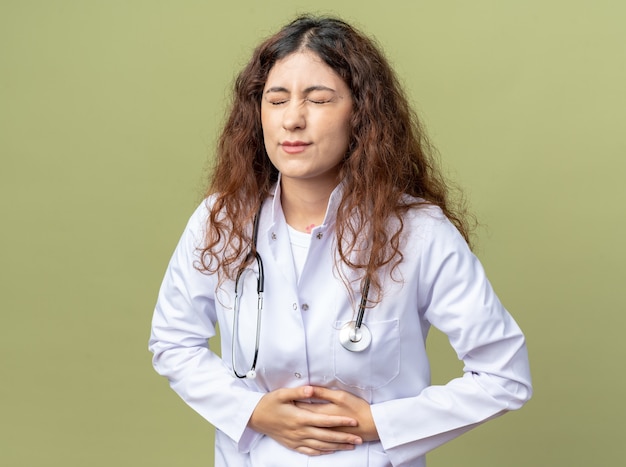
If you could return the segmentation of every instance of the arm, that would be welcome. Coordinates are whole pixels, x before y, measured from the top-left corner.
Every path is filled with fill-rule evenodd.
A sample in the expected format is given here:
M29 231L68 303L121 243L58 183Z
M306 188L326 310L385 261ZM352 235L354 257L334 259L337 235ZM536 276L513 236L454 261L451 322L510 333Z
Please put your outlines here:
M394 465L410 465L410 461L488 420L511 410L519 409L532 395L528 358L524 336L516 323L497 298L478 259L472 254L464 240L453 225L441 214L432 214L426 221L428 229L420 236L421 248L417 280L418 308L426 320L446 334L459 359L464 362L464 375L442 386L429 386L416 396L372 405L372 413L383 444Z
M310 455L315 455L349 449L362 442L358 436L333 430L333 427L355 425L355 420L346 416L315 415L297 408L294 401L309 398L310 387L277 390L266 394L254 391L242 380L234 377L222 360L208 348L208 340L216 335L215 324L217 320L214 295L215 283L213 278L196 270L193 265L197 259L196 248L202 241L206 209L203 204L192 216L168 266L160 291L153 318L149 348L154 353L153 364L157 372L168 378L171 386L185 402L216 427L236 442L241 452L247 452L261 435L267 435L288 448Z
M214 296L215 279L196 270L193 265L197 259L196 246L201 244L206 216L206 208L203 203L196 211L191 218L169 263L159 294L153 317L149 348L153 354L153 365L158 373L167 377L173 390L190 406L217 428L226 434L238 444L240 450L244 452L248 450L258 435L246 427L250 416L263 394L252 391L244 382L232 376L219 357L209 349L207 340L216 335L216 317Z
M418 309L425 319L448 335L451 344L465 364L464 375L442 386L428 386L413 397L393 398L370 405L365 401L342 391L323 390L314 396L331 403L308 405L315 413L340 414L353 417L359 421L358 427L348 429L368 441L379 437L394 466L413 465L416 458L478 425L507 411L519 408L530 398L531 389L527 355L524 336L515 322L496 297L481 266L454 227L445 219L428 217L426 221L427 229L421 228L416 245L418 252L412 253L417 258L415 284L406 284L405 289L417 290ZM412 355L412 348L406 335L402 348L405 355ZM410 358L405 361L405 373L415 361Z

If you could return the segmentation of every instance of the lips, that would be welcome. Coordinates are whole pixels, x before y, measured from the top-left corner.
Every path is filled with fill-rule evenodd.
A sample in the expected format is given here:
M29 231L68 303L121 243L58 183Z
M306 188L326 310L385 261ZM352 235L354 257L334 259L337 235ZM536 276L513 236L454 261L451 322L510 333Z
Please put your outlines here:
M302 152L312 143L308 143L301 141L282 141L281 145L284 151L289 154L294 154Z

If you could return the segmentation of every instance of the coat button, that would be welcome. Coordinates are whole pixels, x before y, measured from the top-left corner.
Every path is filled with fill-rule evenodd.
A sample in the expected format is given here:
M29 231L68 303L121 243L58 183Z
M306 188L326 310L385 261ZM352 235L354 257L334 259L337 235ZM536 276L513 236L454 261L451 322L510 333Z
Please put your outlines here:
M321 240L323 236L324 235L320 232L318 232L316 236L318 240L319 239Z
M308 304L304 303L306 304L302 304L301 308L303 311L307 311L309 308Z
M298 372L296 372L295 371L294 376L299 379L301 378L301 374Z
M274 240L278 239L277 238L276 234L273 232L272 231L271 238Z

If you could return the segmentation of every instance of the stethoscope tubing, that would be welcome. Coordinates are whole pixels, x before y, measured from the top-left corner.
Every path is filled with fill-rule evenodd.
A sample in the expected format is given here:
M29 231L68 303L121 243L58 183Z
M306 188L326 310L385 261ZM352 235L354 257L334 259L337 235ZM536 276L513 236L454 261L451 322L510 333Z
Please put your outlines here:
M233 374L240 379L247 378L254 379L256 375L256 365L258 359L262 317L264 285L264 270L262 258L256 249L259 221L262 207L262 203L253 221L252 247L246 258L243 265L237 272L235 283L235 296L231 353ZM258 267L257 290L257 317L255 343L255 347L252 365L248 372L241 374L236 370L236 341L238 340L239 326L240 300L239 286L241 278L251 257L255 258ZM368 299L370 284L370 277L366 276L363 283L362 295L356 320L348 323L341 329L339 339L343 347L352 352L360 352L368 348L372 339L371 333L363 321Z
M238 288L240 279L246 270L244 267L240 268L237 274L235 284L235 295L232 344L231 348L232 364L233 372L236 377L241 379L246 378L254 379L256 375L256 366L258 358L261 330L263 303L264 281L264 270L262 258L259 253L255 251L254 254L258 268L257 291L257 316L256 325L255 348L252 365L249 371L243 374L238 373L236 368L236 346L235 344L238 339L239 328L240 296Z

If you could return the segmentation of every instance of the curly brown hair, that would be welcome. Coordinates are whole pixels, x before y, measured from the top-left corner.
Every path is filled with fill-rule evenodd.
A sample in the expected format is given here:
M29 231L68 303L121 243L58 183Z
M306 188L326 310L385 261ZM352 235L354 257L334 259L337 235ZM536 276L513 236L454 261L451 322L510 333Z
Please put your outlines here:
M383 54L373 41L342 20L328 17L300 16L262 43L254 52L250 60L235 80L232 107L218 142L217 155L207 195L212 197L213 202L207 224L206 240L199 269L208 273L217 272L223 278L233 278L235 267L247 261L251 242L250 226L262 200L269 195L278 178L278 173L266 154L260 116L262 93L268 74L276 62L295 52L307 50L316 54L345 81L352 93L353 103L350 144L340 171L340 178L345 187L337 215L336 232L338 258L349 267L371 278L373 286L380 288L375 272L388 265L392 268L403 260L400 247L404 213L408 210L425 204L439 206L469 243L470 229L466 209L460 199L450 200L449 187L436 162L436 158L417 117L411 108L394 72ZM356 255L357 241L365 239L368 245L367 258Z

